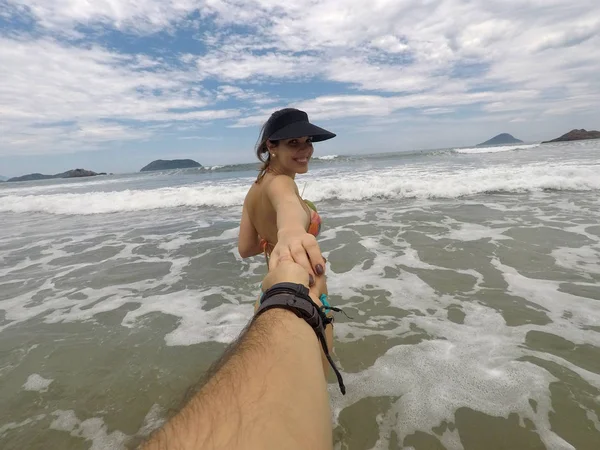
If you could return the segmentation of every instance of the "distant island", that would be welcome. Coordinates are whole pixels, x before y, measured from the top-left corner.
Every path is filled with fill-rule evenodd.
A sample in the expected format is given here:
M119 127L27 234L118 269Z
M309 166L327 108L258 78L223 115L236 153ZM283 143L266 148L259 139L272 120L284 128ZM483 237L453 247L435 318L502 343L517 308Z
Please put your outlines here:
M558 138L548 141L541 142L543 143L561 142L570 141L592 139L600 139L600 132L594 130L588 131L584 129L574 129L569 132L565 134Z
M39 173L35 173L22 176L18 177L11 178L7 180L8 182L31 181L44 180L49 179L68 178L91 177L91 176L106 175L106 173L98 173L91 171L83 169L74 169L69 171L58 174L52 175L46 175Z
M147 165L140 170L142 172L148 171L165 170L179 169L190 168L200 168L203 166L196 161L189 159L177 159L175 160L156 160Z
M487 141L477 145L477 147L488 146L500 145L513 144L519 144L524 142L520 140L507 133L503 133L498 135Z

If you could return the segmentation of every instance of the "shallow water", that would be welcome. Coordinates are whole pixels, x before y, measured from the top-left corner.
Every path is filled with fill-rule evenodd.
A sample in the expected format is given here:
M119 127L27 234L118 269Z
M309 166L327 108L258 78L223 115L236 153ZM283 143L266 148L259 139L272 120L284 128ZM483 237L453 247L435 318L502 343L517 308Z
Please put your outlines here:
M588 142L480 153L448 151L420 154L331 159L319 162L309 176L297 180L306 197L317 201L325 222L319 241L328 261L330 299L352 316L336 318L336 355L349 391L342 397L333 379L329 387L333 411L335 448L341 449L545 449L600 449L600 142ZM241 260L235 249L240 205L251 178L246 171L216 173L158 173L79 181L13 184L0 186L0 447L10 449L81 449L130 448L159 425L248 321L265 267L262 258Z

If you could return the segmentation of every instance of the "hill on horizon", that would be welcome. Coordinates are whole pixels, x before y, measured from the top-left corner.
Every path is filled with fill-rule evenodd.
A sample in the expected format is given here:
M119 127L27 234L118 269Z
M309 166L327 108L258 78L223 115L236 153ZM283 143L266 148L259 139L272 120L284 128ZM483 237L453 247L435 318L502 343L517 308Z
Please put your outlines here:
M574 129L569 132L563 135L558 138L548 141L543 141L542 143L562 142L578 140L596 139L600 139L600 131L592 130L588 131L584 129Z
M162 160L159 159L152 162L144 167L139 171L144 172L144 171L167 170L178 169L193 168L198 168L203 166L194 160L188 159Z
M507 133L502 133L489 140L484 142L477 145L477 147L486 146L500 145L513 144L519 144L524 142L520 140Z
M47 175L39 173L33 173L17 177L10 178L5 181L10 182L35 181L51 179L64 178L75 178L88 177L102 175L106 175L106 173L98 173L84 169L74 169L65 172L53 175Z

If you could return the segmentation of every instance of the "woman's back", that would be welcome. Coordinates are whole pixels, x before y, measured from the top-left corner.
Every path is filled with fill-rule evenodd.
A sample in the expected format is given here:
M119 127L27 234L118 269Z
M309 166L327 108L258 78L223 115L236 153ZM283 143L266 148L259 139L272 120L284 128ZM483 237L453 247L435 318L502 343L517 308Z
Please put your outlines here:
M254 183L248 192L245 203L251 221L259 235L263 239L273 246L277 243L277 213L267 193L270 186L276 177L286 176L284 175L275 175L267 173L262 179ZM310 212L307 207L302 201L302 204L307 213L305 219L304 228L307 229L310 221ZM301 199L296 187L296 193L300 202Z

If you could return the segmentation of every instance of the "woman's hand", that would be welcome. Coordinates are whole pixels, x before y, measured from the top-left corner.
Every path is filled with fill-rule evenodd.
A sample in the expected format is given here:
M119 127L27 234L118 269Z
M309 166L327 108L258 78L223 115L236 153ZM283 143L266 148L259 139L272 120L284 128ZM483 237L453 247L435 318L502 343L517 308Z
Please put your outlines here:
M300 284L309 287L309 274L303 267L293 261L289 255L279 258L276 262L274 259L270 259L269 272L262 282L262 288L263 292L267 290L275 284L286 282ZM319 299L321 292L317 292L317 286L313 286L309 291L312 300L319 306L323 305Z
M279 230L277 243L270 255L270 270L276 268L280 261L284 261L291 260L302 267L310 276L317 275L323 275L325 272L325 262L315 237L307 232L303 229L298 227L293 229L283 229Z

